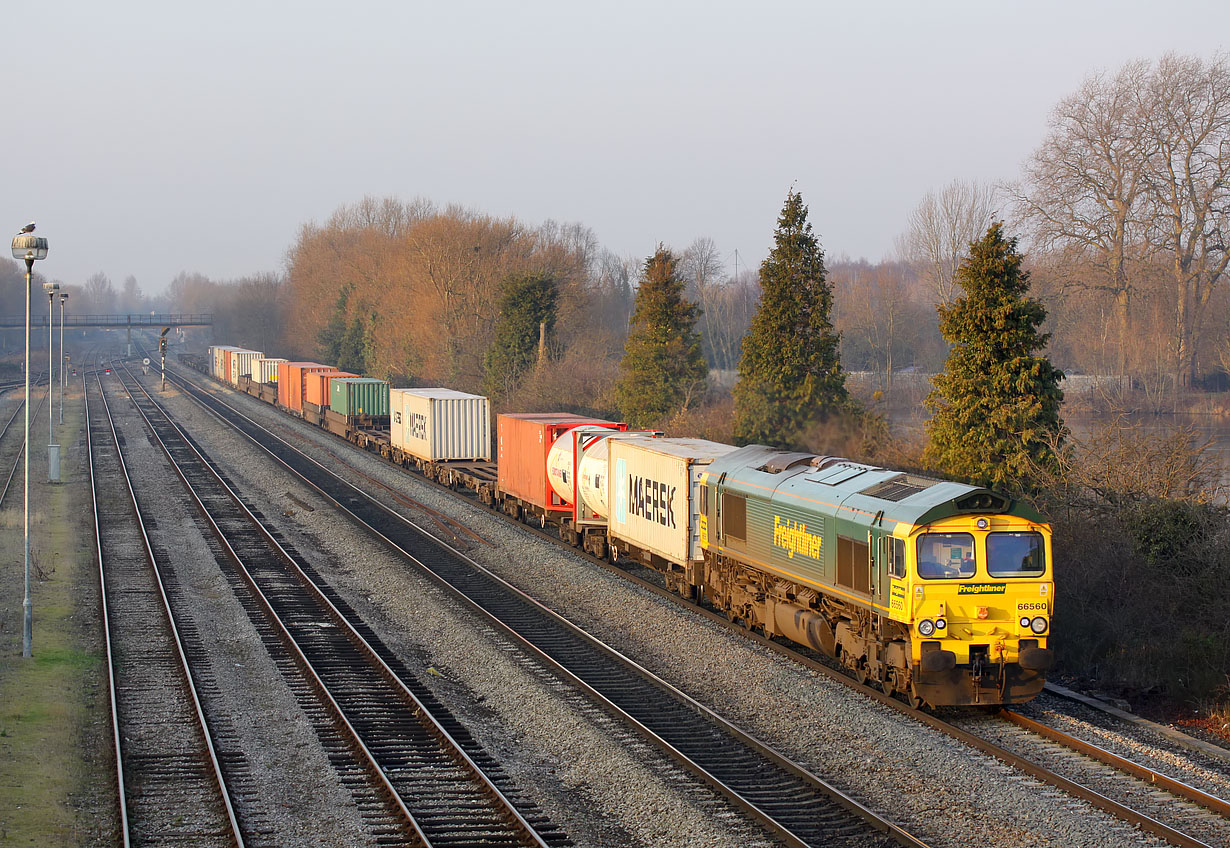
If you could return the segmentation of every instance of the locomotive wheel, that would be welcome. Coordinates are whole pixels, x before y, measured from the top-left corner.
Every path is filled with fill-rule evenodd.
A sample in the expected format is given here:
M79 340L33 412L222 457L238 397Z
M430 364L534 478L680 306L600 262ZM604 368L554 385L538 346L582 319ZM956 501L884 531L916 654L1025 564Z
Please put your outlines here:
M611 544L609 553L611 564L617 564L619 560L619 551L617 546Z
M866 685L869 677L865 667L860 665L853 669L854 676L857 682L861 685Z
M547 522L547 518L544 512L543 514L539 516L539 524L540 528L545 529Z
M906 698L908 704L915 709L920 709L925 705L925 701L917 692L912 683Z

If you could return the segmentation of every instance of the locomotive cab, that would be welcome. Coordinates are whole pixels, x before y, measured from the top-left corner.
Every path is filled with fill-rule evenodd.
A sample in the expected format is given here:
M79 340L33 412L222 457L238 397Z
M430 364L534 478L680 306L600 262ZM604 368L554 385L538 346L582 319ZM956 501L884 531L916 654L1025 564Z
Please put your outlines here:
M1043 673L1054 663L1048 644L1053 598L1050 539L1046 526L1015 515L954 516L922 526L910 533L906 545L907 575L891 594L904 599L901 607L910 626L913 691L929 704L1019 703L1035 696L1043 688Z

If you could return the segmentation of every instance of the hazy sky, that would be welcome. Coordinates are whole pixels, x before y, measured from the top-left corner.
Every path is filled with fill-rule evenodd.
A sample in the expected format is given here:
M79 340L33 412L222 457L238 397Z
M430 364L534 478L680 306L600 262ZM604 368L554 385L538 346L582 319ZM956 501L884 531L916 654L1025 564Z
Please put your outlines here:
M1175 51L1208 57L1230 43L1230 2L1096 2L818 2L373 2L53 2L5 3L1 64L4 108L0 225L15 229L35 218L52 249L40 272L73 284L101 270L118 286L131 273L147 292L161 290L181 269L223 279L279 269L300 227L366 195L428 198L537 224L548 218L589 225L603 245L622 255L648 256L659 241L682 250L697 236L712 237L729 263L756 264L765 256L786 191L797 185L828 256L884 258L923 193L955 179L1010 180L1045 134L1048 111L1092 72Z

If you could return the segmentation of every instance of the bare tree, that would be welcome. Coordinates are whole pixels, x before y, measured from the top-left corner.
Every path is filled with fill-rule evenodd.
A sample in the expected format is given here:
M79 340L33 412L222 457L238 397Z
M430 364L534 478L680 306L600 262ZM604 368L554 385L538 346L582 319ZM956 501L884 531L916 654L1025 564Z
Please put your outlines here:
M115 288L107 276L101 272L97 272L86 279L83 295L84 303L78 308L86 312L91 312L101 314L114 314L117 295Z
M1176 384L1190 385L1198 376L1198 354L1208 307L1216 287L1224 281L1230 257L1226 242L1230 235L1230 62L1221 54L1208 63L1198 58L1169 54L1161 60L1150 81L1150 105L1145 129L1153 146L1146 162L1153 242L1169 261L1175 302Z
M911 215L906 247L908 257L919 266L921 275L932 292L936 304L946 304L952 301L955 272L971 243L981 237L990 225L995 212L995 188L972 181L954 180L938 192L928 191Z
M119 310L123 313L135 313L144 312L148 304L145 296L142 292L135 276L129 275L125 280L119 296Z
M1176 384L1189 384L1197 378L1204 330L1216 290L1224 280L1230 255L1226 250L1227 218L1230 213L1230 67L1224 54L1208 61L1168 54L1156 66L1146 61L1131 62L1113 76L1099 74L1087 79L1078 92L1061 102L1052 115L1049 135L1027 164L1025 181L1015 191L1019 214L1036 247L1056 254L1056 266L1075 270L1075 285L1111 296L1118 330L1118 373L1126 374L1129 346L1141 340L1132 323L1142 291L1140 277L1162 263L1169 269L1172 330L1166 350L1150 349L1141 353L1170 355Z
M1130 63L1112 77L1101 73L1088 78L1076 93L1060 102L1051 113L1049 135L1026 163L1024 182L1014 190L1023 229L1030 234L1035 247L1062 254L1061 267L1083 269L1074 279L1077 285L1108 293L1113 300L1118 330L1117 373L1126 374L1134 285L1128 270L1132 251L1143 239L1144 165L1152 146L1143 128L1148 110L1147 95L1148 62L1138 61Z

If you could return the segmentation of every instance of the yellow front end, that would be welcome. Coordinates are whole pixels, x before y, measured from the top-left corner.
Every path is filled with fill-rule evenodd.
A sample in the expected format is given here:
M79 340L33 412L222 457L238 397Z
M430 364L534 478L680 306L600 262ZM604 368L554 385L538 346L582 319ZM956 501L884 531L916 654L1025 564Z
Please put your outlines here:
M903 586L893 586L895 599L905 596L903 621L908 621L915 692L929 703L962 704L1020 703L1036 695L1054 658L1047 645L1054 602L1050 529L1046 525L1007 515L957 516L910 530L906 547L907 568Z

